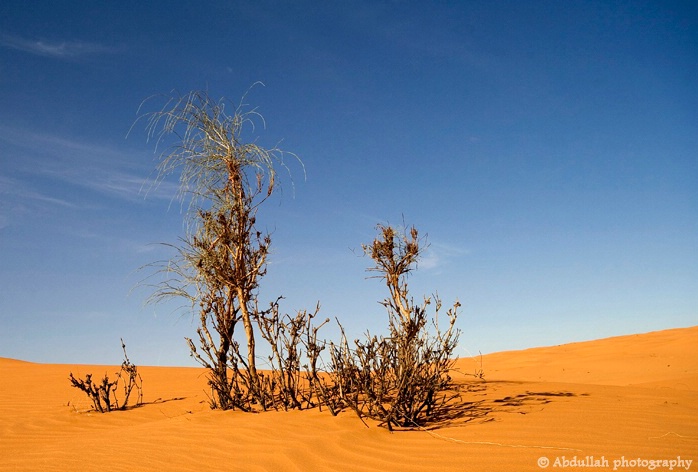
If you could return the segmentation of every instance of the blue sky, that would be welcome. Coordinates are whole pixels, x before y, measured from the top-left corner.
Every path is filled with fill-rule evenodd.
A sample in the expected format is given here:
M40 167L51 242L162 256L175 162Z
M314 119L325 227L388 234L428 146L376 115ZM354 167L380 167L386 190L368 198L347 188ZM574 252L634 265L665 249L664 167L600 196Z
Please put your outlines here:
M372 241L376 223L415 224L432 244L410 282L415 298L438 291L445 304L462 301L460 356L698 324L698 8L695 2L544 2L307 2L24 2L9 0L0 9L0 356L43 362L120 363L119 337L124 337L135 364L192 365L183 337L194 335L196 324L179 302L143 306L149 291L137 283L148 274L137 268L168 256L160 242L174 242L184 233L174 179L151 187L158 156L139 123L126 138L143 98L199 88L237 103L248 90L246 102L265 116L266 128L257 126L259 142L298 154L306 169L289 157L281 191L259 215L262 226L272 232L273 252L260 294L262 301L285 295L282 308L290 313L322 303L321 317L339 317L352 337L384 327L383 284L365 272L371 261L361 256L360 244ZM155 111L157 98L144 109Z

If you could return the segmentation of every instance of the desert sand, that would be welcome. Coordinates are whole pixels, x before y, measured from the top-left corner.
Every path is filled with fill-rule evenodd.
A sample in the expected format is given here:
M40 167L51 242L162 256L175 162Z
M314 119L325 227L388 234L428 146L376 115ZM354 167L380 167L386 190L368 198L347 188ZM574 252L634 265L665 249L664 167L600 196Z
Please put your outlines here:
M353 471L419 471L653 470L698 470L698 326L549 347L497 353L458 361L455 378L463 387L462 415L433 429L391 433L370 423L368 429L351 411L332 417L328 412L317 410L252 414L209 410L204 369L194 368L138 367L143 379L144 404L137 408L105 414L92 412L86 395L69 385L68 374L113 374L119 367L110 366L37 364L0 358L0 470L49 470L282 471L342 470ZM470 376L483 362L484 380Z

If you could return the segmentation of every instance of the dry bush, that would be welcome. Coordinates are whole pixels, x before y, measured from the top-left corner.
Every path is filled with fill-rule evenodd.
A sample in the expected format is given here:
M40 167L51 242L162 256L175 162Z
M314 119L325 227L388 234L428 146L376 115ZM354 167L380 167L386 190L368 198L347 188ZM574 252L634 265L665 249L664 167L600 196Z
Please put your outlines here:
M258 372L258 386L253 395L253 382L238 343L234 339L230 344L229 355L224 372L214 372L209 377L209 383L212 387L211 408L236 408L243 411L305 409L322 405L322 396L318 395L316 386L321 376L317 370L319 355L324 347L324 342L317 340L318 331L328 320L316 327L312 323L320 309L319 304L313 313L302 310L293 317L287 314L280 315L278 298L262 316L256 318L260 337L269 345L268 369ZM210 369L214 369L213 362L202 357L193 342L189 340L191 350L200 362ZM203 353L210 353L208 331L199 327L200 344L207 348Z
M447 311L448 323L444 329L437 323L442 301L437 297L425 299L419 306L409 297L406 276L413 268L421 253L420 240L414 227L406 234L398 234L391 226L378 226L379 237L363 248L376 264L373 268L386 283L390 296L381 303L387 308L389 336L372 336L368 333L365 340L356 340L350 345L343 330L339 345L332 344L330 351L333 400L341 407L347 407L355 411L360 418L366 417L376 420L391 430L395 426L408 428L423 426L433 419L443 417L452 385L449 373L454 361L452 357L460 332L454 327L457 317L458 301ZM436 312L430 322L426 309L433 304Z
M211 407L225 409L237 408L249 410L253 404L266 406L267 400L256 365L256 342L255 321L264 320L271 312L257 309L259 279L265 275L271 238L257 227L257 210L272 194L277 186L275 164L283 165L283 152L276 148L266 149L244 139L246 126L254 130L254 121L262 118L254 111L244 111L241 105L231 114L226 113L224 99L213 101L206 92L194 91L182 96L174 96L157 112L146 114L148 134L160 141L172 134L177 141L161 156L160 176L175 172L179 173L182 198L189 201L188 233L176 249L178 255L175 259L153 264L164 277L150 300L157 301L173 297L183 297L199 308L198 344L187 338L191 355L209 371L209 383L212 390ZM237 325L242 325L246 342L242 347L235 339Z
M326 319L323 323L317 326L313 326L309 324L305 327L303 343L304 352L307 363L303 365L304 375L307 388L308 401L310 405L317 405L321 411L323 406L327 407L332 415L336 416L345 406L339 394L339 388L331 372L327 368L323 369L317 364L322 363L321 354L328 346L332 347L332 344L318 338L318 330L331 320Z
M180 296L190 301L199 313L198 341L187 338L191 356L209 370L210 402L211 408L254 410L305 408L318 403L312 392L317 375L302 365L316 365L315 351L306 357L307 343L317 338L317 329L311 325L320 308L311 314L302 310L294 317L279 314L279 298L266 309L260 309L258 299L259 281L265 274L271 239L257 224L257 211L272 195L277 187L276 167L283 164L284 153L278 148L265 149L254 142L245 142L246 128L254 130L254 121L264 121L256 111L245 111L243 106L236 107L231 115L225 112L225 99L214 101L205 92L194 91L184 96L174 96L157 112L146 114L148 134L160 141L172 134L177 140L161 157L160 177L173 172L179 173L182 198L189 203L188 233L175 248L178 257L152 265L164 279L156 285L151 302ZM260 336L271 348L269 374L257 370L257 342ZM244 336L244 345L237 341Z
M136 406L142 404L142 379L135 365L133 365L127 355L124 342L121 340L124 357L121 367L114 380L110 381L107 373L98 384L92 381L92 374L86 374L84 379L75 378L71 371L69 378L73 387L77 388L86 393L92 403L95 410L101 413L109 412L115 410L122 410L126 409L134 389L137 393ZM119 402L117 392L123 392L123 403Z
M225 112L226 100L213 101L206 92L194 91L183 96L173 95L159 111L146 114L148 136L157 138L158 143L172 135L176 141L161 155L159 179L170 173L179 174L182 199L189 203L187 233L179 245L172 245L177 257L149 265L163 278L150 298L151 302L179 296L189 300L199 314L198 341L186 338L193 358L208 369L212 408L245 410L304 408L316 405L327 406L334 415L346 406L391 427L420 425L433 415L449 382L450 357L457 342L458 331L454 329L458 304L448 311L449 327L443 332L437 324L441 302L435 297L436 313L430 325L425 309L433 302L428 298L418 307L409 299L405 279L421 254L416 228L407 235L397 235L393 228L380 226L381 236L363 249L376 262L374 268L386 282L390 295L384 303L388 311L390 337L370 337L350 348L345 337L330 349L331 363L327 371L319 371L320 355L327 345L317 339L319 327L311 324L318 311L311 314L303 310L294 317L279 314L278 298L268 309L259 309L259 283L265 272L272 238L257 225L257 210L271 197L277 186L276 167L283 164L284 153L278 148L266 149L246 140L244 128L252 128L261 115L238 106L231 115ZM269 374L257 372L257 342L259 336L270 345ZM112 388L107 381L103 389L108 395Z
M319 303L312 314L304 310L298 311L295 317L288 315L279 316L278 301L271 305L270 316L258 319L261 336L267 341L271 349L268 359L270 370L268 374L263 376L263 389L266 395L267 404L276 409L303 409L318 406L322 400L316 394L316 383L319 379L317 364L321 348L317 340L318 330L330 320L325 320L320 326L313 326L312 322L320 309Z

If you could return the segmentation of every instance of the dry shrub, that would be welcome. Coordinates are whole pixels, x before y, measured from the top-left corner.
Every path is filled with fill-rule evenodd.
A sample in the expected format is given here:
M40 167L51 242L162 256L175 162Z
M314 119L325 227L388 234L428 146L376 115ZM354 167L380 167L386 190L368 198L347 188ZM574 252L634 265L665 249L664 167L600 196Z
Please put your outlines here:
M127 355L124 342L121 340L124 357L121 367L114 380L110 381L107 373L98 384L92 381L92 374L86 374L84 379L75 378L71 371L69 378L73 387L77 388L86 393L92 403L95 410L101 413L109 412L115 410L123 410L127 408L131 395L135 389L137 393L136 406L142 404L142 379L135 365L133 365ZM123 402L119 402L117 395L118 391L123 393Z
M421 250L416 228L399 235L391 226L379 226L379 237L364 248L390 291L384 303L388 311L389 337L368 336L365 341L355 341L352 349L343 334L338 345L331 344L329 370L319 371L320 354L327 346L317 339L319 327L311 324L317 313L299 312L295 317L279 314L278 298L267 310L259 309L259 284L265 273L272 239L257 222L257 211L272 195L277 187L276 170L286 154L276 147L266 149L244 139L261 116L254 110L246 111L241 104L228 115L225 100L212 100L206 92L193 91L183 96L174 94L159 111L145 114L148 135L160 143L174 137L173 145L161 154L159 179L173 172L179 175L182 200L189 202L187 233L176 246L176 258L152 264L165 279L157 284L151 302L183 296L199 311L198 341L187 339L192 357L208 370L212 408L251 410L327 407L334 414L346 407L354 409L359 415L377 419L388 427L420 425L431 419L444 400L443 393L451 383L448 373L459 332L454 329L458 302L448 312L448 327L442 330L438 323L440 300L427 298L418 307L408 295L406 277L415 265ZM96 386L89 379L76 385L102 405L115 389L105 376L103 384ZM257 344L259 336L271 346L270 373L257 372ZM434 302L436 313L430 323L425 309ZM244 346L235 340L244 338Z
M279 316L278 301L272 305L269 316L258 319L261 336L267 341L272 350L267 360L271 368L268 374L263 376L262 384L267 404L276 409L304 409L321 405L322 398L317 395L316 387L319 377L317 370L317 364L322 348L317 340L318 330L330 320L325 320L320 326L313 326L312 322L320 309L319 303L312 314L304 310L298 311L295 317L288 315Z
M368 332L365 340L356 340L350 345L343 330L339 344L330 346L334 401L340 405L354 410L360 418L367 417L378 421L392 431L394 426L409 428L423 426L433 419L443 417L452 385L449 373L454 361L452 357L460 332L454 328L460 303L456 302L447 312L448 324L444 330L439 326L438 319L441 303L438 297L426 298L421 305L416 305L408 295L406 277L422 254L417 229L411 228L409 234L398 234L391 226L378 226L379 237L363 249L376 263L373 268L386 283L391 295L382 302L388 313L389 336L372 336ZM434 303L435 312L430 324L426 309Z
M216 351L210 341L210 333L204 324L199 329L200 345L204 347L203 356L190 339L190 350L198 361L209 369L209 382L212 391L210 402L211 408L234 409L250 412L255 411L301 409L313 408L323 403L323 396L318 393L317 385L322 375L318 373L317 366L320 352L324 349L324 342L317 340L319 329L330 320L326 320L318 327L312 324L320 309L319 304L313 313L301 309L295 316L279 314L279 298L264 312L264 316L256 317L258 333L271 349L267 359L269 369L257 372L257 384L252 380L245 357L241 353L239 344L232 338L228 346L228 356L225 362L214 363L211 356ZM254 308L255 313L262 313L260 309ZM217 365L225 366L219 372Z

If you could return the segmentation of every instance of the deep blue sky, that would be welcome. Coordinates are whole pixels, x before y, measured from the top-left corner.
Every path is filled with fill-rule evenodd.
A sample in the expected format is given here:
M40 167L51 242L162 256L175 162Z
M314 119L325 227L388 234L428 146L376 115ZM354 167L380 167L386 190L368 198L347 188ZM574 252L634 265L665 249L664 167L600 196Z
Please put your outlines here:
M237 102L255 81L245 101L264 115L267 129L257 128L260 144L277 144L301 157L306 170L290 158L282 191L260 215L260 222L273 233L273 252L260 295L263 301L286 295L282 308L290 312L322 303L322 317L340 317L351 337L385 326L382 282L366 278L370 260L361 256L360 244L372 241L376 223L413 224L429 236L430 249L410 280L415 298L438 291L445 304L462 301L460 356L698 324L698 4L694 2L465 1L461 2L28 2L11 0L0 3L0 356L43 362L120 362L119 336L126 340L132 360L141 364L191 364L183 337L195 335L195 322L178 304L143 306L149 290L133 287L147 274L137 268L168 255L157 242L175 242L184 230L173 179L146 193L158 159L140 124L126 137L142 100L155 94L202 89ZM146 111L156 110L158 101L146 103Z

